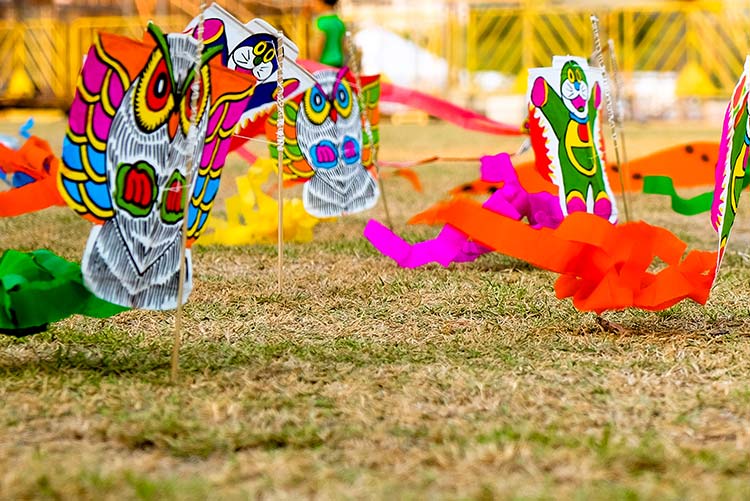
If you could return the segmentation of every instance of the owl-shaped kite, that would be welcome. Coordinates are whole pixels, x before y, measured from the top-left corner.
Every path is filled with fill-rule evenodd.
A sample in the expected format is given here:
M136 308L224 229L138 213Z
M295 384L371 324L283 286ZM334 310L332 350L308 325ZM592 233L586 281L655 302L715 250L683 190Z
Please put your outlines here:
M90 50L78 81L63 148L63 165L60 170L59 189L68 204L78 213L100 224L91 229L81 267L87 287L99 297L115 304L143 309L171 309L177 306L182 224L184 210L182 190L188 174L188 163L192 162L197 171L188 193L188 243L192 243L201 233L216 196L231 134L252 93L254 78L225 69L219 60L211 61L218 50L204 50L199 72L200 88L195 136L190 135L192 84L196 75L195 59L199 43L189 35L164 34L152 23L144 43L114 35L100 34ZM186 300L192 288L191 259L189 249L186 255L187 274L182 301Z
M371 209L377 202L379 195L377 183L368 168L373 166L372 143L377 144L379 139L378 126L379 77L362 78L363 95L372 129L373 141L363 133L363 118L351 73L348 68L319 70L314 75L318 83L309 89L299 98L285 105L285 122L286 140L284 152L284 166L287 177L308 179L303 188L303 204L308 213L319 218L334 217ZM274 112L266 123L266 133L269 140L275 141L277 116ZM271 146L272 157L278 155L275 146Z

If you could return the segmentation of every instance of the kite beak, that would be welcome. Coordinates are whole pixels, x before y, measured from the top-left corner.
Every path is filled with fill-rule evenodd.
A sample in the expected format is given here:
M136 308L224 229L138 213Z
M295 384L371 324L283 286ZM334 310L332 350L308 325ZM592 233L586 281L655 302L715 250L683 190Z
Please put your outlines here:
M170 116L168 124L168 132L170 140L172 140L175 138L179 125L179 112L173 112Z
M331 111L329 115L335 124L336 123L338 119L338 113L336 109L332 107Z

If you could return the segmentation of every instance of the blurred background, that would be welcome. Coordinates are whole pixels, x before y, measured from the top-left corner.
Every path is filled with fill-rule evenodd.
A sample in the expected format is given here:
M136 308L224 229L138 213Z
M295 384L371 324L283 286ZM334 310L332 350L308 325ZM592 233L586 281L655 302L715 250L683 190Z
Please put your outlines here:
M630 120L709 118L721 117L724 104L741 71L750 38L750 0L641 1L549 0L450 0L341 0L337 8L360 47L363 73L379 73L394 83L433 94L507 122L523 119L527 67L548 66L554 54L591 55L593 48L590 14L599 16L604 45L612 38L623 82L621 106ZM64 109L71 100L82 58L98 29L140 37L146 21L153 20L165 30L180 31L198 12L200 2L188 0L0 0L0 107L52 107ZM259 16L280 27L299 46L301 57L307 57L319 33L315 28L312 2L300 0L273 0L251 1L227 0L219 3L244 22ZM426 120L418 111L390 110L398 120L415 121Z

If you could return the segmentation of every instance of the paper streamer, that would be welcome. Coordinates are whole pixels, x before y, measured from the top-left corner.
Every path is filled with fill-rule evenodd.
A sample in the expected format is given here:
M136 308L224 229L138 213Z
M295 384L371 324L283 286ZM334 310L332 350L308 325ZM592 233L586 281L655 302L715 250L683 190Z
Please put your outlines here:
M30 136L19 150L14 150L0 144L0 171L5 179L10 180L11 189L0 193L0 217L11 217L33 212L53 206L64 206L65 202L59 194L56 180L59 163L47 142L35 136Z
M670 197L671 201L671 208L676 212L682 215L690 216L699 214L710 211L714 196L713 191L700 194L691 198L684 198L679 196L675 190L673 178L665 176L646 176L643 181L643 193L650 194L664 195Z
M226 219L212 214L207 223L208 230L195 245L243 245L272 244L276 243L278 226L278 201L262 191L262 186L275 170L275 162L270 159L260 159L252 165L245 176L236 179L237 193L226 200ZM304 209L301 198L284 199L284 237L286 242L304 243L312 240L314 228L321 220L309 215Z
M128 310L99 299L88 291L83 284L80 266L64 259L47 250L39 250L26 253L8 249L0 258L0 333L15 336L21 336L43 331L49 323L63 319L76 313L98 318L106 318Z
M462 232L470 239L499 253L520 259L540 268L561 274L555 285L556 294L559 299L571 297L576 308L581 311L601 312L632 307L655 311L663 310L689 297L702 305L707 301L716 271L716 252L692 251L683 259L687 245L668 230L637 222L616 226L597 216L585 213L574 213L568 216L557 229L534 229L523 223L485 209L468 200L457 200L438 215L444 222ZM649 267L657 256L666 266L658 272L649 272Z
M381 103L392 103L405 105L417 109L435 117L458 126L464 129L496 135L507 135L516 136L525 135L526 131L522 129L520 125L510 125L495 121L485 116L463 108L441 99L415 90L402 87L386 82L381 82Z
M483 204L485 209L515 220L526 219L532 228L557 227L563 218L557 197L549 193L528 193L520 184L507 153L483 157L481 170L483 180L503 185ZM455 262L464 262L471 261L491 250L470 240L462 233L449 226L445 227L435 239L414 244L407 243L379 222L372 220L365 226L364 236L385 255L395 260L401 267L414 268L434 262L446 267ZM449 202L433 208L412 218L411 223L433 224L442 220L442 213L450 207Z
M454 262L469 261L484 253L492 251L520 259L540 268L560 273L555 286L557 298L572 298L575 307L581 311L601 312L632 307L655 311L667 308L686 298L705 305L716 273L716 252L692 251L683 259L687 245L668 230L637 222L616 226L593 214L573 213L563 220L557 197L549 193L528 193L516 177L508 156L484 157L482 163L482 181L495 183L499 188L484 205L464 197L445 202L422 214L422 222L441 223L446 225L436 239L415 244L409 244L376 221L370 221L365 229L365 235L375 247L403 267L412 268L435 262L447 267ZM666 265L659 272L648 271L657 257Z

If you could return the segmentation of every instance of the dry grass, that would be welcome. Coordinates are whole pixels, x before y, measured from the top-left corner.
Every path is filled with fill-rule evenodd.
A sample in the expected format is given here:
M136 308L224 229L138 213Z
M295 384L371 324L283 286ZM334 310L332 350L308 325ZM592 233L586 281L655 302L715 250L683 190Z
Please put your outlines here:
M554 276L496 254L470 264L405 271L378 255L360 236L365 219L384 216L380 207L372 213L320 226L313 243L288 247L285 292L275 293L274 248L201 248L195 253L196 289L186 312L188 334L182 352L182 379L176 386L168 383L171 313L128 312L108 321L75 317L55 325L49 332L24 339L0 338L0 498L100 499L369 498L623 498L747 498L750 494L750 299L746 258L750 223L741 220L720 281L707 308L685 302L663 313L623 312L605 316L625 329L614 333L601 328L595 318L553 298ZM453 156L514 149L516 141L466 133L444 126L383 128L383 156L392 159L408 159L438 152ZM10 220L0 220L0 249L49 247L69 258L79 259L89 226L64 208ZM475 177L475 165L422 167L425 195L412 193L401 179L387 181L396 224L411 238L426 238L436 230L402 226L407 217L437 199L451 185ZM672 214L660 197L639 196L634 201L639 217L670 227L696 248L712 248L713 238L705 216L688 219ZM630 132L631 155L687 139L716 139L717 129L683 126L635 128ZM61 124L52 122L38 129L59 145ZM243 170L235 158L228 170L227 181ZM4 123L1 130L13 131L15 123Z

